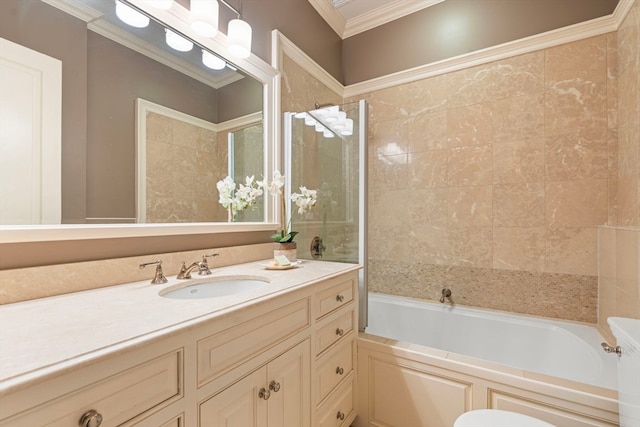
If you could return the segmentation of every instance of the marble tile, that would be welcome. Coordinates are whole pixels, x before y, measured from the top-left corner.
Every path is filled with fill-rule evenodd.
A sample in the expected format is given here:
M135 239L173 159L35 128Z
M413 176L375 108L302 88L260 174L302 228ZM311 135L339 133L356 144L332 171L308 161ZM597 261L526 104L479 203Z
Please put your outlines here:
M545 225L545 190L544 183L539 182L537 183L513 184L503 184L495 185L493 191L493 224L497 227L537 227Z
M617 183L617 224L621 226L640 226L638 218L638 213L640 210L640 174L618 178Z
M636 2L625 19L623 21L618 31L618 49L619 53L618 58L619 62L618 67L621 72L625 70L628 66L637 60L638 51L640 48L638 40L640 39L640 8Z
M485 268L491 268L492 264L492 237L493 229L490 227L474 227L470 228L450 228L448 232L448 244L450 256L450 265L463 266Z
M408 155L409 167L409 187L417 189L423 188L442 187L446 186L447 180L447 164L448 150L433 150L413 153Z
M422 262L439 265L448 264L450 261L450 255L448 233L447 229L440 226L427 223L413 222L409 233L408 247L409 253L404 261L417 263Z
M172 125L173 119L167 117L163 115L151 112L148 112L146 118L147 122L146 135L148 141L155 141L163 143L170 143L173 138L173 129Z
M409 203L413 200L420 201L424 199L418 197L414 199L411 198L411 191L404 189L400 190L388 191L369 191L368 225L371 227L399 226L400 227L407 224L412 209L407 209L411 207ZM431 207L428 204L424 207Z
M546 224L551 227L595 227L606 223L608 215L608 183L606 179L583 179L585 180L550 182L547 183L545 192L546 214Z
M618 124L617 122L618 110L617 106L618 90L618 54L617 45L618 41L617 32L607 34L607 52L606 56L607 66L607 93L608 129L616 129Z
M448 101L448 108L454 108L489 101L493 99L493 93L494 85L491 70L492 64L486 64L446 74L446 89L449 94Z
M492 182L493 171L492 170L492 146L480 146L478 147L469 147L453 148L448 150L447 165L447 185L453 187L457 186L480 185L490 185Z
M512 57L497 61L491 64L491 79L493 80L492 95L492 99L500 99L516 97L524 95L538 93L544 90L544 65L545 51L538 51Z
M446 84L447 79L446 75L440 75L401 85L396 88L402 98L402 108L411 116L445 110L448 106L448 101L449 95Z
M545 249L545 271L551 273L557 273L575 275L597 276L597 229L589 227L552 227L547 230Z
M379 156L369 160L369 188L372 190L398 190L406 187L409 181L408 162L408 155L404 154L399 155Z
M532 94L499 100L492 103L493 109L493 121L492 125L493 129L493 142L506 142L518 140L539 138L544 136L545 123L544 120L544 92L540 91Z
M607 35L601 35L549 48L545 52L545 85L549 88L553 88L560 83L573 80L584 82L597 82L602 83L606 81L607 75Z
M409 152L413 153L428 150L442 149L447 147L447 115L446 111L431 113L424 113L413 116L407 123L408 127L407 133L408 147Z
M545 237L546 231L544 227L494 227L493 232L493 268L511 270L540 272L544 271L545 248Z
M445 188L414 189L404 194L405 200L395 202L403 209L408 210L408 226L414 229L422 224L441 228L446 230L448 219L448 203L449 189ZM386 214L383 210L382 214Z
M557 135L565 133L574 133L580 131L604 130L607 126L607 100L606 83L594 82L583 82L579 80L569 80L557 83L545 92L545 132L547 136Z
M538 182L544 180L545 164L544 139L539 139L523 140L500 143L493 144L493 184L525 183L530 182Z
M447 197L448 205L448 223L450 227L490 227L492 223L493 212L492 208L493 204L492 186L488 185L484 186L479 186L457 187L449 188Z
M447 144L449 148L485 145L491 144L493 139L492 116L492 109L490 103L480 103L454 109L447 110Z
M605 178L609 176L609 149L607 135L607 131L600 131L596 132L581 132L547 137L545 141L546 175L547 179L553 181L562 181L586 178Z
M616 262L615 266L616 270L615 274L617 287L622 290L633 300L640 302L640 255L639 248L640 230L628 229L617 229L615 241L616 243Z
M397 119L380 122L371 123L369 128L368 151L368 156L387 156L404 154L408 153L407 132L408 127L407 122L403 119Z

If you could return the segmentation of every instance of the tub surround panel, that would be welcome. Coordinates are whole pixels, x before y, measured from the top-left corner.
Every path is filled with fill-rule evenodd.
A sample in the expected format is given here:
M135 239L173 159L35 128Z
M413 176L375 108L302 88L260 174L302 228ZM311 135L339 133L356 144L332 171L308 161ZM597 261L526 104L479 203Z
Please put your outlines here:
M0 270L0 304L6 304L116 285L136 281L152 280L156 266L150 266L144 269L139 268L140 263L151 262L159 259L163 261L162 266L165 276L175 276L179 271L183 260L188 264L200 260L203 254L219 253L220 256L209 259L209 265L213 272L219 267L269 258L273 255L273 243L221 248L210 248L192 251L156 254L113 259L28 268Z
M370 261L369 268L369 291L404 296L420 299L436 300L440 297L442 287L449 287L452 291L452 297L455 303L464 306L473 306L532 315L593 323L597 323L598 289L597 277L541 272L534 272L445 265L436 265L424 262Z

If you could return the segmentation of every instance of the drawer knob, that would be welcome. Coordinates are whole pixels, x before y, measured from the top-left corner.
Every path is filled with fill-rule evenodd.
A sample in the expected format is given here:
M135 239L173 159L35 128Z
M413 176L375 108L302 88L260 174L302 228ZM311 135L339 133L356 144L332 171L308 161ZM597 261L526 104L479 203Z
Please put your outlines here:
M264 387L259 390L259 395L258 393L259 398L261 398L265 400L268 400L270 397L270 391L266 389Z
M277 382L273 380L269 383L269 390L273 391L274 392L278 392L280 389L280 383Z
M339 336L343 336L344 334L344 330L341 328L337 328L335 333Z
M345 415L343 412L339 411L338 410L336 417L338 419L342 421L343 419L344 421Z
M344 296L339 294L336 297L336 301L339 302L343 302L344 300Z
M338 366L336 369L336 374L343 375L344 371L344 369L343 368Z
M79 427L99 427L104 419L101 414L94 410L89 410L83 414L79 421Z

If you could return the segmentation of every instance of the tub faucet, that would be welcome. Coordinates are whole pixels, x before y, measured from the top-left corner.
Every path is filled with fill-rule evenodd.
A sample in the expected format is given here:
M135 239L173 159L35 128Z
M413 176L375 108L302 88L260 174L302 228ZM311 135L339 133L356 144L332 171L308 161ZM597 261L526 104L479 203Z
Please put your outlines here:
M452 294L451 290L447 288L443 288L442 290L442 294L439 300L441 302L439 303L444 303L446 298L452 305L453 303L453 301L451 296Z
M207 258L219 256L218 252L213 254L209 255L202 254L202 261L193 262L188 268L183 260L181 268L176 278L179 279L191 279L191 272L197 268L198 270L198 275L209 275L213 273L210 270L208 265Z

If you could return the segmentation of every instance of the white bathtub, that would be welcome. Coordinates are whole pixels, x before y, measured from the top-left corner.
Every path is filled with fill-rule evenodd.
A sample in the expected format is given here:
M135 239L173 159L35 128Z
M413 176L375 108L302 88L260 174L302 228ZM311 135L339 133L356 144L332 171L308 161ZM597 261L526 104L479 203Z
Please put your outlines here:
M602 350L599 345L604 340L595 328L584 324L486 310L419 301L407 298L371 293L369 297L369 325L366 329L366 333L490 361L528 371L535 372L615 390L617 380L616 359Z

